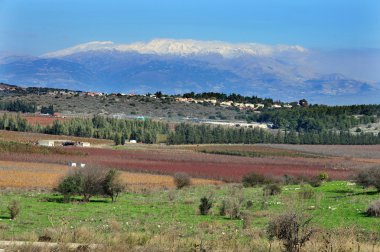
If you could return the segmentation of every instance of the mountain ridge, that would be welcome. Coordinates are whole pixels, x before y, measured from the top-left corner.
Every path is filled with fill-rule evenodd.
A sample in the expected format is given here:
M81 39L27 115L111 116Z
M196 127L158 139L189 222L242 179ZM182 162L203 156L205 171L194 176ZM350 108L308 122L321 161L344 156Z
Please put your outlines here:
M28 85L77 89L93 91L146 93L160 90L166 93L172 94L176 93L213 91L228 93L234 92L246 95L256 95L284 100L293 100L302 97L316 103L342 103L367 101L371 102L380 100L380 86L378 82L361 81L338 72L318 71L308 62L315 52L302 47L292 46L272 46L247 43L234 44L217 41L173 40L154 40L147 43L115 44L110 41L86 43L66 49L46 54L42 57L20 57L3 59L0 65L0 81L22 85Z

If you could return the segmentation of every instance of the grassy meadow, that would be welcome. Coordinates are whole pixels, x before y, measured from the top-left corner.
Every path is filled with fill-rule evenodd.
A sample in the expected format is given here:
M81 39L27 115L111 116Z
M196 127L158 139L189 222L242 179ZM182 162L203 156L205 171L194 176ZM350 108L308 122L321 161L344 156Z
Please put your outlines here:
M270 244L265 232L269 220L282 213L295 211L306 218L311 217L310 227L316 230L310 242L306 243L305 251L320 251L326 244L327 235L334 240L334 251L348 251L360 245L362 251L380 251L380 245L377 240L380 230L380 218L368 217L364 214L370 202L379 198L378 192L370 189L363 189L350 182L342 181L333 181L316 188L305 185L288 185L282 187L282 193L274 196L263 196L262 187L244 188L240 184L206 185L191 186L179 189L143 190L139 192L126 192L115 203L103 198L93 198L89 204L74 200L70 203L62 203L62 196L52 193L33 191L2 191L0 198L0 238L4 240L20 240L37 241L43 237L48 237L49 241L66 242L95 243L105 244L110 251L127 249L139 251L197 251L201 248L215 251L269 251ZM227 198L240 200L239 207L243 217L235 218L220 215L221 202ZM208 215L200 215L198 207L202 196L210 197L213 205ZM11 220L6 207L13 199L20 202L21 211L15 220ZM274 241L271 247L272 251L280 251L280 242ZM304 192L308 192L306 197Z

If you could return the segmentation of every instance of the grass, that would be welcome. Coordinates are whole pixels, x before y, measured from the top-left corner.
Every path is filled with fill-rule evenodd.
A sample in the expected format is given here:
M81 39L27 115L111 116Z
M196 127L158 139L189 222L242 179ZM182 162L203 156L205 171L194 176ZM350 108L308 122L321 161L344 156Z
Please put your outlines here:
M310 199L301 199L298 192L303 189L299 185L285 186L282 194L270 197L268 201L268 209L261 209L262 198L262 188L241 188L235 185L199 186L188 187L181 190L164 190L146 191L142 193L124 193L115 204L101 198L94 198L91 203L84 204L80 202L66 203L60 203L63 197L49 193L44 193L21 191L2 192L0 198L0 239L21 239L31 232L39 236L43 235L46 229L51 228L65 227L70 230L75 230L83 226L88 227L105 237L109 235L108 231L111 221L119 224L121 232L143 233L149 240L161 233L168 233L173 229L182 237L193 237L203 234L206 241L217 239L224 233L231 234L242 231L242 220L232 220L220 215L218 207L224 197L228 195L233 186L237 190L241 190L244 195L245 202L249 200L253 201L253 208L249 209L253 216L252 226L257 230L264 230L270 217L282 213L288 209L300 209L307 214L313 217L312 224L320 229L329 230L355 228L364 232L380 232L380 218L366 217L364 213L370 203L380 196L372 190L365 190L344 181L326 182L320 188L313 188L315 196ZM209 216L198 215L198 207L201 197L209 195L213 195L213 207ZM21 212L16 220L10 220L6 207L13 199L20 202ZM235 239L245 239L248 237L240 236ZM212 232L204 231L212 226Z

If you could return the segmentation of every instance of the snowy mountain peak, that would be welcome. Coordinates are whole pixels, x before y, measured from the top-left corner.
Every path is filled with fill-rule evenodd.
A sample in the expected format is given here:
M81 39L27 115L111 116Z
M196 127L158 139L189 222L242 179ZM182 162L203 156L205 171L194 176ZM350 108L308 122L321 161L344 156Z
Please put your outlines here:
M274 46L254 43L230 43L219 41L180 40L170 39L155 39L148 42L140 42L128 44L116 44L111 41L95 41L77 45L72 47L57 51L44 54L43 57L62 57L81 52L114 50L124 52L137 52L143 54L174 55L185 56L196 55L219 54L227 58L231 58L244 55L259 56L269 56L276 53L291 52L297 52L302 53L308 51L304 48L297 45L278 45Z

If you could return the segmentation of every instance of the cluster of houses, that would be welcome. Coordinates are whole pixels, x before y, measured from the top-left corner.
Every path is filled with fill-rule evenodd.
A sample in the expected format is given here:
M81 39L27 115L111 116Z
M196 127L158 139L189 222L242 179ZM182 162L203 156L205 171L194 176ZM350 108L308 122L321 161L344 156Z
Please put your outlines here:
M206 121L202 123L208 124L224 126L233 127L251 128L258 128L267 129L271 126L270 125L262 123L258 123L254 122L250 123L240 122L241 123L231 122L213 121Z
M223 101L218 104L223 107L236 107L242 110L258 110L265 107L265 105L260 103L255 104L249 103L239 103L231 101ZM209 103L215 105L219 102L215 99L198 99L188 98L178 97L174 99L178 102L189 103L201 103L199 104L205 103ZM282 104L284 105L277 104L273 104L272 103L271 108L275 109L284 108L292 108L292 105L288 104Z
M90 143L88 142L80 142L68 140L38 140L37 143L37 145L42 146L54 147L55 146L69 146L86 147L90 147Z

